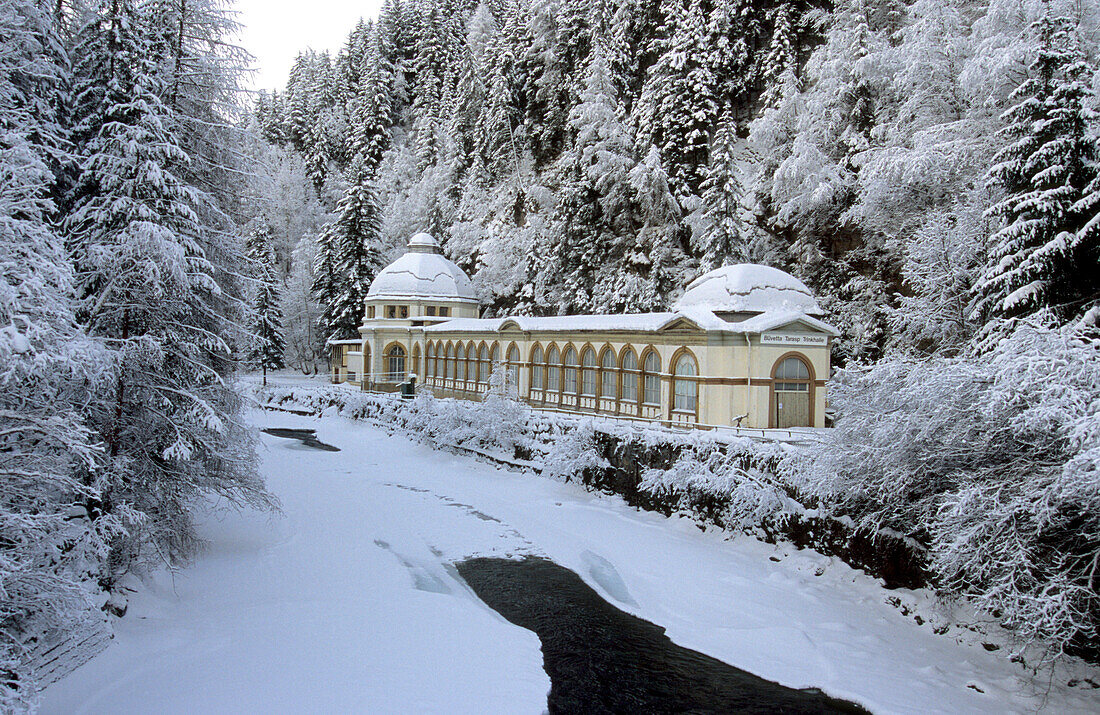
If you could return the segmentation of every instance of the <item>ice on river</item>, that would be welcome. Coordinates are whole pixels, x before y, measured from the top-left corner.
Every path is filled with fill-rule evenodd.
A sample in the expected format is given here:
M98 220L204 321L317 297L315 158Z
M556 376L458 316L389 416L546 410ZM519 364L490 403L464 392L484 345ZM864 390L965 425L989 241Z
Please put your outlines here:
M513 625L479 601L450 564L469 556L545 556L574 571L614 605L664 627L674 642L793 688L815 687L882 713L1035 711L1044 696L1017 678L1022 671L1003 656L918 626L884 601L891 595L870 578L811 552L787 553L751 539L701 531L692 521L633 510L617 498L585 492L582 487L492 466L418 445L406 437L334 416L321 419L256 412L257 428L310 428L340 452L318 451L297 441L262 434L264 471L286 514L231 513L205 517L201 529L210 546L190 568L159 576L136 592L111 648L44 692L44 713L389 712L543 712L549 687L536 634ZM1095 710L1100 703L1089 691L1052 690L1045 706L1053 711Z

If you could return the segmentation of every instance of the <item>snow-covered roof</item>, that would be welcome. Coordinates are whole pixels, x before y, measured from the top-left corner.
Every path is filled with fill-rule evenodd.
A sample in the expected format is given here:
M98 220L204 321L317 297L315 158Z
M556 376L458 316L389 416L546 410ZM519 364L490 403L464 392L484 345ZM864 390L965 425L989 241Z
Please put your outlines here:
M790 311L819 315L823 312L806 285L786 272L772 267L754 264L741 264L714 269L691 282L684 294L673 306L676 311L692 307L701 307L714 311L747 312Z
M762 332L798 322L816 330L835 336L839 334L833 326L797 310L769 311L740 322L731 322L715 315L713 311L694 305L683 310L642 314L576 315L541 317L521 316L483 319L463 318L448 320L424 327L424 333L495 332L512 327L525 332L654 332L670 327L680 320L688 320L704 331L745 334Z
M438 242L425 232L413 236L408 245L408 252L378 273L368 291L367 297L373 299L408 299L427 298L435 300L446 300L477 301L477 297L470 279L461 268L443 256Z

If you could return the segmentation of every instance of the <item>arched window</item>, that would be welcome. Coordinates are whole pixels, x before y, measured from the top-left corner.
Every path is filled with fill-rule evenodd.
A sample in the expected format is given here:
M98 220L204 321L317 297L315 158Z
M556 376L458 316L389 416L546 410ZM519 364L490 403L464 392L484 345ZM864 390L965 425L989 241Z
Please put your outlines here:
M410 372L416 375L418 379L422 378L424 373L421 371L420 362L421 351L419 343L415 343L412 350L411 367Z
M372 370L373 370L371 362L371 351L369 345L364 345L363 354L363 368L364 374L363 379L366 381L371 379Z
M596 397L597 365L595 352L590 348L586 348L582 355L581 395Z
M520 357L520 353L518 347L514 344L508 348L507 363L509 386L511 390L518 390L519 383Z
M577 355L575 349L568 347L563 356L563 365L564 393L569 394L577 394Z
M425 377L428 378L434 377L436 369L435 362L435 352L433 343L428 343L425 355Z
M644 393L643 398L644 404L653 405L660 405L660 359L658 355L654 350L646 354L644 361L643 372Z
M698 384L696 379L698 372L694 358L690 355L685 353L677 359L674 370L673 388L674 396L673 409L682 412L695 413L697 404Z
M446 379L454 380L456 375L456 371L455 348L453 344L448 344L447 348L446 369Z
M464 364L465 372L462 378L468 381L476 381L476 348L472 342L467 345Z
M393 345L386 354L386 363L387 381L392 382L402 382L405 378L405 372L406 350L400 345Z
M601 364L601 376L600 393L602 397L606 398L615 399L617 395L617 377L615 369L615 355L613 349L606 349L602 355Z
M490 368L488 345L482 344L479 351L479 357L478 382L484 385L488 383Z
M782 361L776 371L775 376L775 381L809 381L809 371L805 363L800 359L796 357L789 357ZM791 391L805 391L809 387L804 384L800 386L791 386Z
M639 378L637 358L635 352L629 347L625 349L622 358L622 400L625 402L638 403L638 390Z
M550 392L558 392L560 389L560 355L556 346L550 348L547 354L546 362L547 376L547 390Z
M544 378L543 353L541 346L536 345L532 351L530 368L531 378L531 389L545 389Z

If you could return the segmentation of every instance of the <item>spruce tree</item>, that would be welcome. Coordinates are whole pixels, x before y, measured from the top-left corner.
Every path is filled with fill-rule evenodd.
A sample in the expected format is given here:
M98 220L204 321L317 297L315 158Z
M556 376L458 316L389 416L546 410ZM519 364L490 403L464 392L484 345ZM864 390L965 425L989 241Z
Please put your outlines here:
M782 0L768 12L771 23L771 36L767 52L763 60L761 71L764 87L760 100L762 105L768 107L777 107L782 97L787 75L797 75L797 52L799 39L796 24L799 18L795 3L788 0Z
M72 307L72 271L64 245L50 217L54 210L51 195L65 135L52 103L64 83L67 64L59 27L35 0L13 0L0 4L0 176L0 304L0 542L0 712L30 711L36 700L35 674L27 661L27 644L51 632L72 633L97 613L84 588L104 546L98 530L91 528L79 505L97 502L101 495L94 479L104 457L84 419L83 406L94 399L111 367L104 351L86 339L75 322ZM119 523L107 517L99 523L106 531Z
M394 70L384 51L379 31L375 25L370 29L362 68L360 74L360 81L352 115L352 138L349 154L362 160L366 169L371 172L376 171L390 142L390 134L393 123L393 108L392 101Z
M1003 191L1003 198L988 210L988 215L1001 219L1004 226L990 237L987 266L975 287L975 313L985 320L1022 318L1048 308L1060 321L1072 318L1100 296L1100 276L1095 229L1090 231L1088 189L1097 179L1100 148L1090 126L1096 115L1091 109L1090 71L1082 53L1072 19L1046 15L1035 22L1032 29L1038 41L1038 51L1027 76L1010 97L1016 103L1001 116L1008 123L999 133L1009 142L995 155L988 184Z
M382 266L379 238L381 227L381 213L374 184L370 173L362 162L357 162L351 182L338 204L335 219L323 228L320 243L330 251L335 280L326 294L316 296L323 307L321 319L323 331L329 340L355 338L363 319L367 292L374 277Z
M87 331L112 352L114 379L89 408L89 422L104 438L108 461L101 476L104 509L118 515L126 529L117 531L102 578L105 584L153 557L175 563L186 560L197 547L191 508L206 494L218 494L236 503L270 504L256 473L245 427L236 418L239 400L224 380L231 364L231 349L222 331L225 320L221 272L229 267L203 237L218 228L201 222L201 192L182 180L189 159L172 130L182 125L165 101L170 93L169 77L160 71L153 42L156 18L132 0L105 0L91 7L73 56L79 58L74 85L77 111L74 135L80 171L63 226L76 269L77 316Z
M276 257L270 245L270 229L261 218L250 233L248 243L248 257L252 260L257 284L252 306L250 328L252 343L248 356L249 362L261 369L263 374L263 383L266 387L267 371L281 369L284 365L285 342L282 330L282 320L281 299L279 287L280 283L276 268Z
M734 144L736 138L734 122L727 117L719 125L712 144L710 161L702 186L701 220L696 229L695 247L705 271L733 262L746 262L749 258L743 232L740 203L742 192L737 173L738 169Z
M651 68L635 109L639 147L647 147L651 144L659 149L673 183L677 198L693 194L698 190L707 159L711 132L718 114L717 81L707 60L709 45L706 17L702 0L667 0L663 8L666 18L667 39L662 42L662 55L655 65Z

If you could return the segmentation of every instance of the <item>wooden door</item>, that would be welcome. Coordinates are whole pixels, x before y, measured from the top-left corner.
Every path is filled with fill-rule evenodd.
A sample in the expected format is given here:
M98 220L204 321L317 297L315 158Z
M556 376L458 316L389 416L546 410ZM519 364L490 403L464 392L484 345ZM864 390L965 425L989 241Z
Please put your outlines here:
M777 427L782 428L812 426L809 395L808 391L798 391L776 390L775 394L777 414Z

